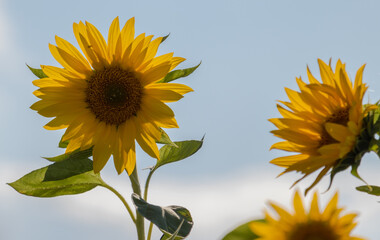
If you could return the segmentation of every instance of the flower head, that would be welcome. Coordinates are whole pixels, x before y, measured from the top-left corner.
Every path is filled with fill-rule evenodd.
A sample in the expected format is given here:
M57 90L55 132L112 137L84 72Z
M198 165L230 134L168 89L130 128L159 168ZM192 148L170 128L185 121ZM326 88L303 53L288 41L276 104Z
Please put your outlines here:
M112 154L115 166L119 174L125 169L130 175L133 171L136 163L135 150L135 140L147 154L159 160L159 154L156 142L161 136L161 128L174 128L178 127L173 111L164 103L177 101L193 89L183 84L158 82L185 59L180 57L173 57L173 52L156 57L157 50L162 40L161 36L153 40L153 35L146 36L144 32L135 38L134 18L129 19L121 30L118 17L113 20L109 30L107 42L96 28L92 24L80 22L73 25L74 33L77 41L84 56L71 44L60 37L56 37L57 46L49 45L53 57L64 67L42 66L43 71L48 77L32 81L39 88L34 93L40 100L30 107L43 116L55 118L44 126L49 130L54 130L67 128L63 136L62 141L70 141L65 152L71 152L79 148L83 150L93 146L93 153L94 171L99 172L105 165Z
M259 236L258 240L364 240L363 238L351 236L351 232L356 225L354 219L356 218L357 214L352 213L344 215L341 214L344 209L337 206L338 200L338 193L335 194L323 211L319 210L318 197L318 193L314 194L309 211L304 208L303 202L297 190L294 196L293 204L294 206L294 213L289 212L274 203L270 203L270 205L278 215L278 217L273 217L265 210L265 222L254 222L250 224L250 228L255 234Z
M283 118L268 119L279 129L271 132L276 136L285 140L274 144L270 149L278 149L291 152L296 152L297 154L274 159L270 162L287 169L282 173L293 171L303 172L304 176L296 183L317 170L322 169L313 184L308 188L306 192L319 182L323 176L327 174L329 170L333 169L332 178L334 173L341 170L343 165L345 169L350 165L357 164L360 160L355 157L364 154L355 148L361 133L363 124L363 119L371 106L363 108L362 101L367 87L362 81L364 65L357 71L354 84L351 82L345 69L345 65L339 59L334 71L330 65L318 60L322 82L318 81L307 68L309 83L305 83L300 77L296 79L301 92L285 88L290 102L279 101L282 105L278 104L277 107ZM346 164L349 160L351 164Z

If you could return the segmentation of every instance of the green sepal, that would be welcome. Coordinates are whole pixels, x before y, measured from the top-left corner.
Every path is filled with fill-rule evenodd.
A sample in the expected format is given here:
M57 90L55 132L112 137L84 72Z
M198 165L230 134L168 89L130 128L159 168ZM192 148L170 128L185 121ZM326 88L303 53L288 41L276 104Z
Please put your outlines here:
M379 131L380 125L378 109L369 111L367 115L363 118L363 122L361 131L356 140L354 148L345 156L337 161L337 163L332 169L330 176L330 183L328 189L331 187L334 178L337 173L345 170L349 167L351 167L351 174L367 184L360 176L358 173L358 168L361 162L362 158L367 152L377 150L378 148L378 141L374 138L375 134Z
M361 160L363 156L367 151L366 149L364 152L356 153L358 152L352 151L349 153L343 158L339 160L338 164L334 166L330 174L330 181L329 186L327 190L329 190L332 184L334 178L336 174L347 169L349 167L351 167L351 174L361 180L365 183L366 183L359 175L357 171L358 168L361 162Z
M88 148L90 149L83 150L81 151L78 149L70 153L66 153L53 157L42 157L45 159L52 162L58 162L63 161L69 159L74 159L72 160L86 158L92 156L92 148Z
M77 159L72 159L68 159L54 163L46 167L33 171L14 182L8 184L21 194L37 197L53 197L65 195L70 195L83 193L103 184L102 180L99 173L95 174L92 169L92 161L87 158Z
M27 66L31 71L34 75L41 79L41 78L45 78L49 77L42 71L42 69L33 68L26 64Z
M356 187L357 190L363 192L365 192L371 195L380 196L380 188L379 186L369 185L363 185L365 186L360 186Z
M380 158L380 150L379 152L380 141L378 140L373 139L375 140L373 141L372 141L370 149L370 151L372 151L378 155Z
M189 235L193 225L193 221L190 212L186 208L179 206L171 206L163 207L147 203L138 194L132 193L132 199L138 212L148 220L154 224L164 233L165 237L160 239L168 239L177 232L175 239L182 239ZM179 231L177 231L181 223L183 223Z
M239 226L222 238L222 240L251 240L256 239L259 237L254 233L252 232L249 226L251 223L256 222L265 222L265 220L259 219L260 220L256 220L250 221Z
M164 165L174 162L182 160L188 157L189 157L195 153L202 147L204 137L200 140L194 140L184 141L174 142L176 146L173 146L169 144L163 146L159 151L160 155L160 160L156 162L158 163L153 167L153 171Z
M157 143L162 144L167 144L174 147L178 147L170 138L166 132L161 128L160 129L161 133L161 137L159 141L156 141Z
M162 43L169 37L170 33L166 35L167 36L162 37L161 43Z
M380 145L380 140L375 138L376 133L378 136L380 133L380 111L378 103L377 104L378 108L373 110L369 112L367 118L369 118L371 119L366 121L368 121L367 127L368 131L368 135L372 136L371 137L370 146L370 150L374 152L380 157L379 147Z
M167 83L183 77L185 77L189 75L195 71L201 64L201 61L199 64L193 67L185 69L181 69L172 71L167 74L162 80L161 80L157 82L163 83Z
M69 141L68 140L64 141L62 141L62 137L58 145L59 148L67 148L67 147L69 143Z

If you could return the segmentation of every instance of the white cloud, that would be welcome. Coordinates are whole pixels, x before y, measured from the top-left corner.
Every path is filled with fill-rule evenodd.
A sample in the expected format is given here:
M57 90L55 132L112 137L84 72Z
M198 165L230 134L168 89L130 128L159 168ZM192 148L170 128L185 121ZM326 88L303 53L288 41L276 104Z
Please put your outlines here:
M164 206L169 205L180 205L189 209L194 219L194 227L189 239L220 239L227 231L248 220L261 217L263 209L269 199L286 206L289 210L292 196L294 191L289 191L289 187L294 179L290 179L286 177L274 178L276 174L262 169L248 169L237 173L232 173L227 176L221 176L217 178L207 178L192 180L188 178L180 179L174 179L160 176L154 177L150 188L149 199L151 203ZM60 214L70 222L75 221L96 226L104 226L104 224L117 228L122 228L129 233L134 232L133 226L122 204L113 194L102 188L98 188L85 194L54 199L55 215ZM334 182L334 186L340 186L340 206L346 206L347 212L361 212L358 219L359 225L355 232L368 237L375 236L374 224L376 223L377 215L373 209L378 207L377 198L353 190L354 186L361 185L352 176L341 176ZM123 194L130 203L130 188L127 177L115 177L110 179L115 188L123 190ZM26 167L12 165L1 167L0 175L7 180L19 175L19 170ZM0 195L5 197L5 201L9 203L19 196L10 192L10 188L0 185ZM329 200L334 192L333 189L321 196L323 205ZM376 180L376 171L368 169L362 175ZM156 231L153 239L159 238L160 233ZM49 211L40 213L50 215ZM306 184L299 187L305 189Z

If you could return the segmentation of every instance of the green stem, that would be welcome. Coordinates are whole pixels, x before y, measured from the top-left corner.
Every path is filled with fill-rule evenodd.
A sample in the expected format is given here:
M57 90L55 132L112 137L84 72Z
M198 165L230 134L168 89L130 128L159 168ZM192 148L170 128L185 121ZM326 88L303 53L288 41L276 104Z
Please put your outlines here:
M145 239L144 218L143 217L136 209L136 226L138 238L138 240L145 240ZM135 167L135 169L130 176L129 175L131 181L133 192L141 196L141 190L139 181L137 173L137 167Z
M146 179L144 193L144 200L147 201L148 197L148 192L150 180L152 178L153 174L156 169L154 168L152 168L149 172L148 177ZM150 239L152 236L153 224L154 223L150 222L148 232L148 236L147 240L151 240Z
M133 222L136 224L136 219L133 212L132 211L130 207L124 198L119 192L109 185L103 181L102 180L103 184L102 186L114 193L122 202L126 208Z
M147 201L148 190L150 181L153 174L155 170L155 168L154 168L152 169L151 169L146 180L144 192L144 200ZM152 231L153 227L153 223L151 222L150 221L149 230L148 228L148 233L147 240L151 240Z
M144 200L147 201L148 190L149 186L150 180L155 170L156 169L151 169L153 170L150 170L149 174L146 180L144 192Z
M151 240L152 231L153 227L153 223L151 221L150 223L148 233L147 240Z

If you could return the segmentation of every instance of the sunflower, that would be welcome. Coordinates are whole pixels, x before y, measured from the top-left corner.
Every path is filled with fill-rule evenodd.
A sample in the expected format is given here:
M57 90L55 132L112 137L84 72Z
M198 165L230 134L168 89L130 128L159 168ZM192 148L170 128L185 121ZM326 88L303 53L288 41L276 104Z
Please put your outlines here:
M260 240L364 240L364 238L349 236L356 224L354 220L357 214L352 213L341 216L341 214L344 209L337 206L338 200L338 193L335 194L328 204L324 211L320 211L318 203L318 194L315 193L312 200L309 212L304 208L302 200L297 190L294 196L293 204L294 206L294 214L288 212L280 206L270 202L270 206L274 209L278 216L277 219L273 217L265 210L265 222L254 222L250 224L250 228L257 236L258 234Z
M133 171L136 163L135 148L135 140L148 155L159 160L159 153L156 142L161 136L161 128L178 128L173 111L164 103L177 101L193 89L185 85L174 83L164 83L158 82L185 59L180 57L173 57L173 52L156 57L157 49L164 38L160 37L153 39L153 35L145 36L145 32L135 37L134 18L129 19L120 31L118 16L111 23L107 43L102 35L91 23L85 22L74 23L73 27L75 36L84 56L69 42L57 36L55 38L57 46L49 44L49 48L53 56L63 67L41 66L47 77L33 81L34 85L40 88L33 93L41 99L30 107L44 117L55 117L43 128L54 130L67 128L61 141L69 141L66 153L79 149L83 150L93 147L93 159L94 171L98 172L104 167L111 155L113 155L114 164L119 175L125 168L130 175Z
M367 87L362 81L364 65L358 70L353 85L350 80L345 69L345 64L338 60L334 72L330 64L328 65L321 60L318 60L322 82L318 81L307 68L309 83L305 83L301 78L295 78L300 89L300 92L285 88L285 90L289 98L289 102L282 101L276 106L283 118L268 119L279 129L271 131L274 135L285 140L272 145L270 149L278 149L290 152L295 152L298 154L287 156L279 157L272 160L271 163L287 169L281 174L293 171L303 172L304 176L293 184L295 184L304 178L317 170L322 169L317 177L310 187L306 191L306 193L326 175L330 169L337 167L341 160L345 158L354 148L358 137L362 128L363 118L371 107L363 108L362 101Z

